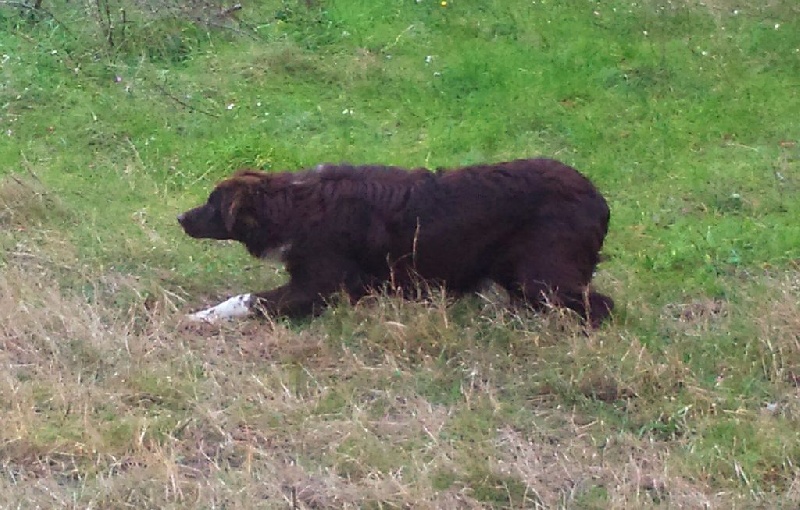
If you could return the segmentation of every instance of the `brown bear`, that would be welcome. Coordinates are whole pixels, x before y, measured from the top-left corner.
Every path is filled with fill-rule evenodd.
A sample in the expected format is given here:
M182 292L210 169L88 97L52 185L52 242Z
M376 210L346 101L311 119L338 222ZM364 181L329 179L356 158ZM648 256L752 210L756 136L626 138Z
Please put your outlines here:
M189 317L204 320L243 315L254 309L271 315L296 316L318 312L332 295L343 290L353 301L387 285L411 297L422 287L441 286L452 296L475 291L488 279L506 289L513 303L541 308L547 304L570 308L596 327L611 313L614 300L589 288L607 231L610 215L607 203L592 183L575 169L553 159L524 159L508 162L471 166L451 171L408 170L387 166L322 165L299 173L270 173L242 170L217 185L205 204L181 214L177 220L190 237L240 241L255 258L278 253L290 277L289 283L269 291L236 297Z

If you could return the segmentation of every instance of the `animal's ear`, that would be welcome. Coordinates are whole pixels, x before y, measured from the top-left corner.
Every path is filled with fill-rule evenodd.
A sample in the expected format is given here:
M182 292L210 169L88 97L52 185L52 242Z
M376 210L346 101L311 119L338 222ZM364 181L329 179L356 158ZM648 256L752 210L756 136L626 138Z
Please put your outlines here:
M222 214L224 225L228 233L232 233L236 223L243 224L249 228L255 228L258 223L253 210L252 197L244 190L240 190L235 193L230 201L223 206L222 210Z
M238 216L242 206L242 198L238 192L230 202L223 207L222 211L222 215L225 227L228 232L232 233Z

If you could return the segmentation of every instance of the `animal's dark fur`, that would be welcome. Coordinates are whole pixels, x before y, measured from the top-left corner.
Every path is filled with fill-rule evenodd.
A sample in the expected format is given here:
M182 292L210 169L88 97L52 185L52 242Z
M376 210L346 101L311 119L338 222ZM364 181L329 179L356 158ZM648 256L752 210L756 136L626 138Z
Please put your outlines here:
M266 173L244 170L218 184L206 204L182 214L178 219L188 235L197 238L240 240L253 256L261 257L279 249L291 279L287 285L256 295L259 304L268 314L303 315L320 308L328 297L344 289L354 301L388 282L409 293L422 281L444 286L451 295L475 291L484 280L492 280L506 289L514 302L540 307L547 303L571 308L597 326L613 309L612 299L589 288L609 222L607 203L591 182L570 166L548 159L532 159L435 172L379 166L324 165L299 173Z

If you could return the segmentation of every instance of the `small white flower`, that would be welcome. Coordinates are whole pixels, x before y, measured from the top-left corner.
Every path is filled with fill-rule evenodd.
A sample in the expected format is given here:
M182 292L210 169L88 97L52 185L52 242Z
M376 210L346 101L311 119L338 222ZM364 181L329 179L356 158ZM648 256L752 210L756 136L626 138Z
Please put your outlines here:
M775 31L776 30L780 28L780 24L778 23L777 22L774 26Z
M234 109L235 105L234 103L229 103L231 104L228 104L226 108L228 109L226 110L230 110Z
M432 62L433 58L432 55L427 55L425 58L425 62L428 64Z
M262 105L262 104L259 100L256 104L257 107L261 107Z
M643 33L644 36L647 36L648 35L648 31L644 30Z

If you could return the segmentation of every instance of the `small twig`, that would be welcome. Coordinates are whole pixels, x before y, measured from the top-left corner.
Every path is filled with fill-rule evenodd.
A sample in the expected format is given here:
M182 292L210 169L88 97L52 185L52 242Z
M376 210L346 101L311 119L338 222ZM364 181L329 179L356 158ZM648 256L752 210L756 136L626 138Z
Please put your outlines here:
M126 38L127 19L125 7L121 8L120 7L121 15L121 26L122 24L121 33L121 40L124 42Z
M44 184L38 176L34 171L31 164L26 155L23 152L21 155L23 163L23 166L32 179L39 183L43 188L40 195L46 195L48 194L45 188L44 189ZM22 183L18 179L14 178L18 184L25 185Z
M419 217L418 217L414 235L412 243L412 263L415 269L416 268L417 254L418 243L420 228L421 227Z
M164 95L190 111L200 113L211 116L217 118L221 116L209 111L197 108L185 102L168 91L165 86L160 84L156 84L155 87Z
M137 160L142 167L146 166L145 165L141 157L139 152L134 144L130 138L131 137L125 136L125 140L131 148Z
M221 11L219 15L221 17L225 17L230 15L233 13L242 9L242 5L238 3L230 7Z
M114 47L113 32L114 34L114 27L110 11L109 1L105 0L105 11L107 23L107 39L109 47L112 48Z
M383 47L381 51L385 52L398 44L403 36L408 32L415 28L415 24L412 24L398 34L394 42L388 44Z
M38 10L41 4L41 0L37 0L37 2L32 5L25 2L20 1L6 0L0 0L0 5L4 5L26 9L31 10Z

